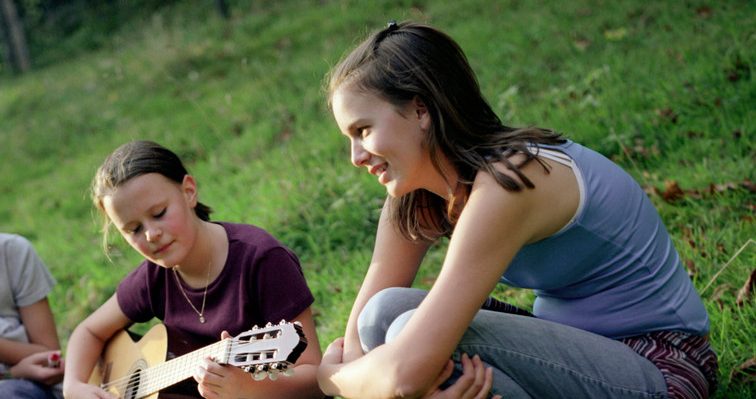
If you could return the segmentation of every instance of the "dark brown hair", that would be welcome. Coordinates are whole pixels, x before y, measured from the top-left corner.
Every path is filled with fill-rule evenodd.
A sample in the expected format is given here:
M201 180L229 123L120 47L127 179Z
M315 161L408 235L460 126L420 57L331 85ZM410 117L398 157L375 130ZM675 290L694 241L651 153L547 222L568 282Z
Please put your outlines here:
M375 95L400 108L418 97L428 109L432 122L426 140L434 167L445 177L439 165L439 154L443 154L457 170L460 183L466 186L467 194L478 171L483 170L491 174L504 189L514 191L535 186L519 169L534 159L548 170L545 164L528 148L528 144L557 144L565 142L561 135L551 130L533 127L513 128L504 125L483 96L476 78L462 50L454 40L443 32L426 25L415 23L390 23L388 27L370 35L336 65L328 76L328 102L330 107L333 94L338 88L347 86L351 89ZM413 239L433 239L442 235L449 235L455 222L452 210L456 199L449 202L423 189L390 200L391 217L406 237ZM497 171L493 164L500 162L517 175L517 180ZM507 159L515 153L525 154L525 161L515 165Z
M158 173L181 185L185 176L189 173L178 156L170 150L152 141L133 141L120 146L109 155L98 169L92 183L91 196L95 206L103 217L103 245L107 253L108 234L111 222L105 213L102 201L104 197L123 184L133 178L150 173ZM198 201L194 211L201 220L209 221L212 209Z

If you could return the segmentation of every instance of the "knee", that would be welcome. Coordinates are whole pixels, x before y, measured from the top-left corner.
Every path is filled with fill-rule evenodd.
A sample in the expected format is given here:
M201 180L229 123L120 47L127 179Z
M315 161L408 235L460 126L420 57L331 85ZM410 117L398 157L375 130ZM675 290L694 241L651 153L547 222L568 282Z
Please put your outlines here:
M399 287L389 287L378 292L370 298L362 310L358 319L358 326L368 328L372 326L383 326L384 331L392 321L401 314L408 310L416 308L427 293L419 289Z
M367 351L385 342L387 332L390 325L403 313L417 307L425 296L426 292L418 289L398 287L391 287L380 291L373 296L366 304L359 316L358 321L358 330L361 341L363 345L363 350Z

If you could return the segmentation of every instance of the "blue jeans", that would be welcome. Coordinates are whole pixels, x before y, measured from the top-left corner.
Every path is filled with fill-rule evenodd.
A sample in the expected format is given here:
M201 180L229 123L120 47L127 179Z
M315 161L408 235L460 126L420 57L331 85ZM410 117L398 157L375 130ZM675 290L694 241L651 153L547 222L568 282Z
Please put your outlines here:
M62 399L62 393L60 389L60 385L50 386L33 381L22 379L12 379L8 380L0 380L0 398L7 399Z
M536 318L491 311L481 310L475 317L452 356L457 370L448 383L453 382L461 373L461 353L478 354L486 365L492 367L494 372L492 394L500 394L506 398L667 398L667 390L663 376L656 366L618 341L572 327ZM378 293L368 301L358 320L358 329L363 348L366 352L394 338L404 326L428 292L410 288L389 288ZM438 320L439 328L443 328L444 320Z

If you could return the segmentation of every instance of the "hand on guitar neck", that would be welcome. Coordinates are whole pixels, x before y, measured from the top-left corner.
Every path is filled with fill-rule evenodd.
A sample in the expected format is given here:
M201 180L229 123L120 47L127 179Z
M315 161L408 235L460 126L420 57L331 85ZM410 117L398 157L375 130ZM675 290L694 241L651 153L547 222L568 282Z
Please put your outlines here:
M255 327L232 338L228 338L167 361L168 336L166 328L161 324L154 327L135 343L128 332L124 331L113 337L107 344L102 356L90 377L90 384L98 385L107 391L122 398L129 399L148 398L155 399L160 391L192 376L197 367L205 358L210 357L220 364L236 366L252 374L253 379L260 380L267 376L272 380L282 374L288 375L292 366L308 345L300 324L282 321L275 325L269 324L260 328Z

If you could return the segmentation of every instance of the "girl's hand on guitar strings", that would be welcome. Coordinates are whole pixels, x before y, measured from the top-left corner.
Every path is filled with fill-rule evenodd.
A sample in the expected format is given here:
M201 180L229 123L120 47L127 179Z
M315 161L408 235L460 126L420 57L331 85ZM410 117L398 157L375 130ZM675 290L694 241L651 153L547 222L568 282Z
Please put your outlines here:
M64 395L66 398L85 399L118 399L118 397L105 391L97 386L81 382L77 382L69 389L67 389Z

